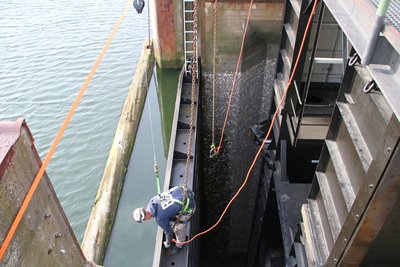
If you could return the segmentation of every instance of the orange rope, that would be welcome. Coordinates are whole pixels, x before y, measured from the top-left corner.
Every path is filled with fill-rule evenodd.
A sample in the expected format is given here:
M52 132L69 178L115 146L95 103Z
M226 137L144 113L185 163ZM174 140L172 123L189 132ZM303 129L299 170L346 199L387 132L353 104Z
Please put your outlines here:
M238 72L244 48L244 44L246 37L251 16L250 17L253 3L253 0L251 0L249 7L247 19L242 39L241 47L239 55L237 62L233 83L230 94L226 113L224 122L218 147L216 149L216 153L219 153L223 141L224 133L226 126L230 110L231 103L235 86L236 85Z
M126 15L133 0L129 0L129 1L121 15L99 55L91 70L81 88L66 117L57 134L42 165L37 174L11 226L1 246L0 251L0 261L1 261L13 237L24 214L26 210L49 163L70 121L87 88L99 65L101 61L116 33L122 21Z
M315 0L306 28L295 64L289 80L281 99L277 107L270 125L268 132L259 149L248 171L245 179L239 189L231 199L225 208L220 217L216 223L206 230L197 234L193 237L187 241L181 242L177 242L174 238L173 242L181 244L186 244L191 242L198 237L207 233L214 229L221 221L229 208L233 202L237 197L246 185L249 178L250 174L254 167L258 159L265 144L269 137L273 127L274 122L288 92L290 86L294 77L295 72L296 72L301 55L303 51L304 46L310 27L315 11L318 1Z

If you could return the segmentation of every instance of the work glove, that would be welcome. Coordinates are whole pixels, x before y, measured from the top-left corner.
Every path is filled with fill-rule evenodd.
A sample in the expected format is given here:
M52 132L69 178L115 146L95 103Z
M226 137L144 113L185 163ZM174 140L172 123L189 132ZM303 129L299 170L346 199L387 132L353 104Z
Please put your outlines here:
M169 248L171 245L171 241L164 241L163 243L165 248Z

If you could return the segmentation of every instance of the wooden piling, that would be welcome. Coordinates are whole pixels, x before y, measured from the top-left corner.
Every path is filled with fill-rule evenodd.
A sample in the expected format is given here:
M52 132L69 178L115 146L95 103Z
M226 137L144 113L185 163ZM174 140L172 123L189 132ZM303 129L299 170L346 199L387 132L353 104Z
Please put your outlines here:
M149 49L149 43L146 42L139 59L132 83L131 83L126 101L124 105L104 172L87 226L82 244L81 246L87 260L98 264L102 264L106 251L111 231L115 218L117 208L127 169L143 109L152 73L154 62L154 54L152 49Z

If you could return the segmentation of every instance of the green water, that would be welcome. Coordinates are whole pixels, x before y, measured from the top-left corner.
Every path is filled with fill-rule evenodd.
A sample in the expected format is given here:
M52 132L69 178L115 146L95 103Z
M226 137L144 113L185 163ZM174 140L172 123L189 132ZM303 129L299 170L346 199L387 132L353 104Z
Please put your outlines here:
M103 265L109 267L132 266L151 266L153 258L154 249L157 226L153 219L140 225L132 220L132 213L135 208L141 206L146 206L149 199L157 194L156 179L153 170L154 155L153 150L151 132L151 124L153 128L156 160L158 164L162 188L170 138L178 78L179 71L175 70L164 70L156 69L156 74L158 87L156 88L154 79L153 78L143 112L135 143L121 196L115 223L112 232L106 257ZM151 121L150 119L149 106L151 111Z
M76 0L29 0L25 1L9 0L1 0L0 8L0 121L14 121L20 117L25 118L35 140L35 145L42 159L45 157L71 105L126 4L125 0L82 1ZM91 82L47 169L48 174L78 240L81 241L113 139L116 128L144 41L147 36L147 18L144 14L140 16L132 9L125 18Z

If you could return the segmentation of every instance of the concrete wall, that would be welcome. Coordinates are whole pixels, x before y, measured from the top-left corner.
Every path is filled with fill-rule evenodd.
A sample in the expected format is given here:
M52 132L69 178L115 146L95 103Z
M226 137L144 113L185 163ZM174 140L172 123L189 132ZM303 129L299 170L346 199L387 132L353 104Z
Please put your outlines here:
M143 109L151 77L154 64L154 55L146 42L137 65L135 73L120 118L103 175L87 226L82 244L82 249L87 259L101 265L104 258L116 213L117 207L124 181L126 173Z
M161 1L157 0L151 0L151 17L154 40L155 57L158 65L162 68L181 68L184 62L183 39L182 0L165 0Z
M244 29L247 19L249 3L227 2L220 2L219 7L217 27L217 72L234 71L239 53ZM260 50L267 43L279 43L281 24L283 13L283 1L257 2L253 4L248 33L246 39L246 47L251 49L251 51L256 52ZM201 17L202 21L201 28L201 46L202 72L212 72L213 42L213 34L214 12L213 2L206 2L202 5L204 10Z
M233 98L232 107L221 156L215 159L208 159L208 149L211 143L211 80L213 45L213 24L214 18L213 1L199 1L199 31L200 43L199 54L201 58L202 75L202 131L204 136L203 143L202 161L204 166L201 181L203 187L202 198L204 206L202 215L204 228L214 223L230 198L240 185L255 154L256 147L247 128L268 117L271 101L273 77L278 51L284 4L282 0L274 1L255 1L252 7L251 21L245 44L243 61L239 69L240 73L237 87ZM219 1L219 12L217 28L217 54L216 131L218 140L224 118L237 60L239 53L250 1ZM226 265L226 258L247 253L255 205L258 182L256 170L249 184L236 202L218 230L202 239L204 256L217 262L219 258ZM155 56L158 64L163 68L180 68L183 63L183 37L182 0L168 0L166 1L152 1L152 20L155 24L153 28L155 37ZM247 219L241 221L238 217Z
M23 267L40 266L84 266L86 261L68 221L61 207L47 174L45 172L32 199L8 248L4 257L0 262L0 266L19 266ZM27 125L23 120L13 123L0 123L0 175L0 242L2 243L25 197L28 190L42 163L35 148L33 139Z
M239 69L238 81L233 96L230 113L220 156L212 159L208 158L211 141L212 89L212 78L213 20L214 16L213 3L208 1L202 5L202 18L201 50L203 83L202 94L202 130L203 140L201 185L202 189L202 229L214 224L229 200L242 183L244 179L257 150L257 146L248 127L268 118L272 96L273 76L275 72L275 64L277 60L283 8L283 2L258 2L253 5L251 19L245 45L242 63ZM256 166L245 189L234 203L221 225L213 233L206 236L201 240L201 252L204 258L203 266L220 266L225 263L234 266L245 266L253 223L260 167ZM219 12L217 28L216 102L216 142L219 142L237 60L239 54L249 3L243 3L221 2L219 6Z

